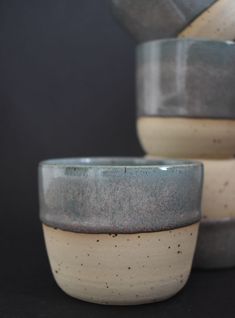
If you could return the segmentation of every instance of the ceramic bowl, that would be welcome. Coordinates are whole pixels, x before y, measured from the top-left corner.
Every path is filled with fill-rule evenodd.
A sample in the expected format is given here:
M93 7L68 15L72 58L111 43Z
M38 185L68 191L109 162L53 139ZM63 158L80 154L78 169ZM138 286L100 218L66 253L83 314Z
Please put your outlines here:
M139 45L137 49L137 127L139 138L145 152L151 155L165 157L194 158L217 157L232 157L235 153L235 91L234 87L235 77L234 63L235 59L235 44L231 42L205 41L181 39L169 39L149 42Z
M194 262L195 267L206 268L222 268L235 266L235 251L234 247L235 243L235 172L235 159L214 160L202 159L201 161L204 165L205 174L204 181L202 207L202 221L200 227L199 238L196 250L195 263Z
M97 303L122 305L147 303L167 299L179 291L185 284L189 276L197 238L200 209L202 178L202 164L184 161L156 161L134 158L89 158L87 159L64 159L50 160L42 162L39 169L40 213L50 265L57 284L68 294L76 298Z
M180 32L192 21L205 10L217 1L215 0L163 0L150 0L146 1L140 0L111 0L112 8L114 13L121 22L134 37L139 41L145 41L162 38L175 37Z

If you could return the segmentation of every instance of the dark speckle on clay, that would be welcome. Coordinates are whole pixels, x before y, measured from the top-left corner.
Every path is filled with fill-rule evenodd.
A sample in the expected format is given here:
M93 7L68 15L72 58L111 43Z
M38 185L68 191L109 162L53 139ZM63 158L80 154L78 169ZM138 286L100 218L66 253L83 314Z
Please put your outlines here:
M198 224L184 228L172 230L174 235L176 232L177 241L174 240L173 235L169 233L169 230L158 232L135 234L122 234L116 239L106 234L97 234L71 233L71 232L48 230L50 235L53 236L53 240L47 240L49 255L52 250L54 255L51 259L51 263L53 271L59 271L55 275L56 279L61 287L70 295L90 301L99 302L107 302L111 304L120 302L120 304L129 302L134 304L141 303L144 298L150 300L157 297L161 292L163 284L167 283L167 291L171 295L181 289L187 279L190 270L190 266L192 259L190 242L192 241L193 247L196 239L196 235L192 239L189 235L198 229ZM177 251L184 253L178 257ZM66 246L66 242L70 243L69 247ZM178 236L179 230L181 231L181 236ZM177 262L177 266L170 267ZM101 243L96 245L98 239ZM187 244L182 243L187 239ZM185 277L180 275L185 272ZM139 243L142 245L136 249ZM163 263L163 267L158 265ZM141 239L137 238L141 235ZM126 241L128 237L130 241ZM157 241L160 237L161 241ZM64 240L65 244L61 244ZM62 262L64 264L59 267Z

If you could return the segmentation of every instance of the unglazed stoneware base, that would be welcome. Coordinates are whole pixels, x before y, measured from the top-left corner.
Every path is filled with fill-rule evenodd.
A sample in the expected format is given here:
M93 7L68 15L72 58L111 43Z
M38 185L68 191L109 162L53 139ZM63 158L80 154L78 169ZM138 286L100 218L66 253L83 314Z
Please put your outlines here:
M235 13L235 0L217 0L213 5L206 10L200 15L188 26L178 35L178 37L191 38L196 38L194 37L200 38L222 40L235 40L235 21L234 17Z
M229 218L225 219L215 220L211 221L207 220L201 222L200 227L199 236L195 255L194 262L194 267L199 268L207 269L211 269L230 268L235 266L235 218Z
M181 118L157 117L139 117L137 120L137 129L140 142L145 152L152 156L176 158L188 158L233 157L235 153L235 120L219 120L203 119Z
M43 225L44 235L51 268L56 281L63 291L72 297L91 302L103 304L132 305L161 301L170 297L177 293L186 283L190 273L198 232L198 223L189 226L167 231L131 234L83 234L60 230Z
M229 218L235 218L235 159L228 159L226 160L200 160L204 165L204 180L203 193L202 206L203 220L217 220Z

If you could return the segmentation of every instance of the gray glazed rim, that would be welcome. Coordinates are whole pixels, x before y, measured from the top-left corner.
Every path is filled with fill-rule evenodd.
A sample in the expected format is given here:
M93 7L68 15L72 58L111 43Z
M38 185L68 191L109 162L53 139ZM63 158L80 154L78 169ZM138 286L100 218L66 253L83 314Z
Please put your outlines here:
M43 223L52 227L73 232L86 233L132 233L153 232L173 229L193 224L200 221L201 196L203 173L203 164L196 162L183 160L156 160L134 157L103 157L94 158L73 158L53 159L42 161L39 165L39 186L40 218Z
M231 40L224 41L220 40L213 39L195 38L175 38L171 37L173 38L156 39L152 39L144 42L138 43L137 42L136 49L137 50L141 49L141 47L145 47L146 45L153 44L160 44L166 42L166 43L171 42L189 42L208 43L206 44L214 43L220 45L231 46L229 45L235 46L235 42Z
M235 119L235 109L234 105L235 95L234 85L235 79L235 71L234 67L235 57L235 42L229 41L222 41L202 39L165 39L161 40L154 40L139 44L136 50L137 76L136 78L137 90L137 117L182 117L195 118L218 119Z
M125 167L138 169L139 168L165 168L169 169L169 168L173 169L176 167L191 166L195 166L202 165L202 163L196 161L190 160L182 160L160 159L152 159L137 157L82 157L78 158L74 157L64 158L47 159L39 162L39 168L43 166L54 166L58 168L71 167L78 168L110 168L112 169Z

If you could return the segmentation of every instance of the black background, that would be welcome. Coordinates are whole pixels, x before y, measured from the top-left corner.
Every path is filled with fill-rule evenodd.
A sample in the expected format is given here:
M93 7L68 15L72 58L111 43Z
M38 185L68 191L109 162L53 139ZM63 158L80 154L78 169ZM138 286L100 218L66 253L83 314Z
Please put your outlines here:
M134 82L135 64L134 53L135 43L127 33L122 30L111 16L107 0L0 0L0 165L0 213L1 217L0 230L0 318L87 317L107 316L166 317L235 317L235 270L202 272L195 270L186 288L176 297L163 303L132 307L105 307L78 301L66 296L55 284L50 273L38 217L37 180L37 165L40 160L50 158L76 156L106 156L143 155L135 133L135 113Z

